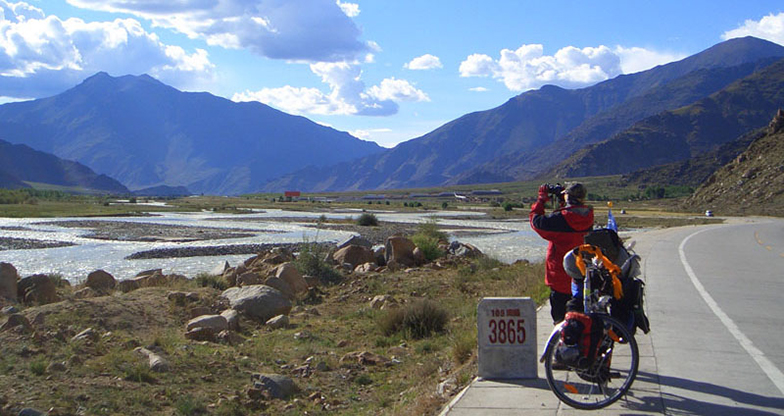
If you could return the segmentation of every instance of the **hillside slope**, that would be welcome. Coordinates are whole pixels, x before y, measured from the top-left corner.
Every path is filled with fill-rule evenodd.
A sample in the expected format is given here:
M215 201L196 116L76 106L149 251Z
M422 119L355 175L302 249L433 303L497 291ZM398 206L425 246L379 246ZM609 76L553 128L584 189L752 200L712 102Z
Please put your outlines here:
M742 153L735 159L717 171L703 184L687 202L688 206L703 209L710 209L719 214L769 215L784 216L784 111L780 110L769 126L767 135L756 140Z
M647 167L688 159L705 152L713 150L749 131L765 126L784 100L784 58L771 65L691 105L658 114L641 121L630 128L606 141L585 147L564 161L547 176L572 177L626 173Z
M145 75L112 77L105 73L98 73L72 89L54 97L0 106L0 127L5 139L83 163L96 171L113 176L133 189L162 185L183 186L196 193L233 194L255 191L266 180L310 165L321 166L365 156L383 150L377 144L356 139L348 134L315 123L305 118L286 114L260 103L237 103L206 93L188 93L179 91Z
M126 187L117 181L105 175L99 175L80 163L62 159L50 154L35 150L25 145L16 145L0 140L0 187L13 189L27 187L22 181L34 182L60 186L84 188L84 189L108 193L125 194L130 192Z
M715 92L784 56L784 46L751 37L729 40L688 58L639 73L621 76L587 88L572 91L550 85L518 95L497 108L465 115L423 136L400 144L391 150L355 161L325 168L310 168L281 177L264 186L265 191L278 191L285 189L318 190L347 190L380 189L433 186L455 183L497 182L535 176L567 157L569 153L587 144L603 140L647 116L688 104Z

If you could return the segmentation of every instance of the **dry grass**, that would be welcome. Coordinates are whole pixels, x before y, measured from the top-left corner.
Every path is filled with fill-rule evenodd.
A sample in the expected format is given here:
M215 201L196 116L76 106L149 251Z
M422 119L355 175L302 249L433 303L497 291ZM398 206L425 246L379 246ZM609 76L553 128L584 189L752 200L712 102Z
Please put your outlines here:
M449 269L347 276L340 284L322 287L321 303L302 303L291 313L291 327L275 330L242 320L243 343L235 346L191 341L183 338L190 305L178 305L165 299L170 288L154 288L84 300L66 300L59 303L22 309L22 313L31 320L40 313L45 314L44 323L30 333L0 332L0 399L10 413L26 406L46 410L53 407L64 414L117 415L215 414L220 415L261 414L299 415L304 414L386 415L435 413L448 398L436 395L436 385L450 376L465 386L476 373L476 305L483 296L531 296L542 300L542 265L504 265L484 260L474 264L461 263ZM418 338L402 331L386 334L378 322L388 311L371 309L368 299L381 294L392 295L402 309L426 310L421 305L437 305L427 311L442 311L447 317L442 328ZM246 392L250 385L250 375L257 372L285 374L293 378L302 391L294 400L250 401ZM132 351L138 345L157 349L169 360L172 371L154 374L145 366L145 359ZM343 355L364 350L398 361L388 367L340 363ZM213 306L220 292L211 286L201 287L194 281L182 289L199 292L199 305ZM93 343L71 343L70 337L90 326L101 336ZM46 366L53 362L66 362L66 371L47 373ZM307 374L301 370L309 361L311 369Z

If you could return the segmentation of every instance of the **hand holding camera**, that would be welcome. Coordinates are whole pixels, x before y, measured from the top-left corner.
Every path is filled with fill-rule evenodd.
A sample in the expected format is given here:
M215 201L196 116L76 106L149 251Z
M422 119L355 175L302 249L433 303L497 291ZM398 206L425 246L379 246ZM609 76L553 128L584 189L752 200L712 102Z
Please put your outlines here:
M551 195L555 197L554 199L558 201L560 205L564 205L564 200L563 191L566 189L559 183L554 184L545 184L541 185L538 191L539 200L543 200L545 203L551 200Z

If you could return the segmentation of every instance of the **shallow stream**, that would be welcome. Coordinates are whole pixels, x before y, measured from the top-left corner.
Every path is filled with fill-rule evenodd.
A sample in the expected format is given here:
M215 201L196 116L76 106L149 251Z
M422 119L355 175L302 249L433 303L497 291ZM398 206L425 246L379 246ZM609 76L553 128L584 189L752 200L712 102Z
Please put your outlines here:
M166 273L177 273L192 277L201 272L207 272L226 261L233 266L252 256L248 254L233 255L127 260L127 256L137 252L158 249L190 247L210 247L226 245L342 241L351 236L353 232L316 229L311 221L323 215L330 219L342 219L359 215L359 210L334 213L265 210L267 211L240 215L208 212L196 213L167 213L145 217L117 217L93 218L89 221L129 222L184 227L205 227L226 229L233 232L240 230L249 237L188 241L127 241L90 238L93 229L78 227L64 227L53 222L85 220L81 218L16 219L0 218L0 238L10 238L74 244L66 247L0 250L0 261L12 263L22 276L38 273L57 273L72 282L79 282L94 270L103 269L120 279L129 278L144 270L161 268ZM526 220L489 220L481 213L446 211L431 213L401 213L374 211L381 222L419 223L435 215L439 224L470 229L468 235L452 229L450 238L473 244L485 253L507 263L520 259L538 261L544 257L546 242L532 232ZM480 233L476 228L485 228Z

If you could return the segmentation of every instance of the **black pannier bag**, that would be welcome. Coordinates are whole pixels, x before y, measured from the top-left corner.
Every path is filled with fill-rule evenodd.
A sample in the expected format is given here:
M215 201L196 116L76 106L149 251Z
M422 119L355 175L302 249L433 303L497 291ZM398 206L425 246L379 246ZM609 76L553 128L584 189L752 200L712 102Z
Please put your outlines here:
M625 248L616 231L606 228L591 230L584 238L584 242L600 248L606 257L622 269L621 278L624 296L618 301L612 300L611 305L611 312L612 316L627 324L629 329L633 334L637 327L647 334L650 330L650 323L644 312L644 289L645 283L637 277L639 273L639 256L631 253Z

